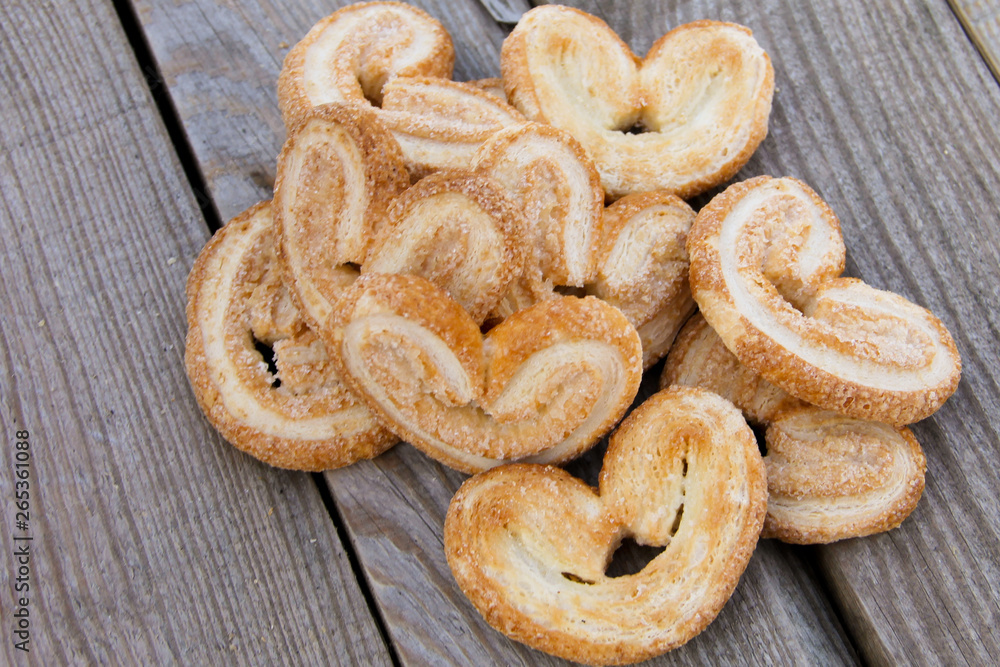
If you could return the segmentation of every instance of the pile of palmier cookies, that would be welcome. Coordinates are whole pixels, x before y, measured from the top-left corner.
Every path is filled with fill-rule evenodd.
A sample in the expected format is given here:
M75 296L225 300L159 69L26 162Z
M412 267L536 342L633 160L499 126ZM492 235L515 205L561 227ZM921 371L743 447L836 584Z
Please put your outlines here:
M957 389L961 363L953 341L939 319L901 297L842 276L846 254L836 215L813 190L796 179L760 177L732 184L697 213L683 200L727 182L766 136L775 76L768 57L744 26L698 21L669 31L640 60L601 20L577 10L547 5L526 13L502 46L502 80L452 82L453 45L442 25L419 9L393 2L351 5L320 21L288 54L277 86L288 138L278 158L274 197L239 215L215 234L195 263L188 281L186 366L199 406L231 444L273 466L316 472L374 457L403 439L445 465L473 474L453 497L444 527L447 558L459 586L490 624L514 639L555 655L590 664L623 664L648 658L685 643L713 620L739 581L760 536L816 544L892 529L912 511L924 488L925 457L907 425L932 414ZM664 548L638 574L609 578L606 567L623 538ZM589 450L621 421L610 439L597 490L556 467ZM644 373L665 356L660 391L626 416ZM748 422L766 429L765 456Z

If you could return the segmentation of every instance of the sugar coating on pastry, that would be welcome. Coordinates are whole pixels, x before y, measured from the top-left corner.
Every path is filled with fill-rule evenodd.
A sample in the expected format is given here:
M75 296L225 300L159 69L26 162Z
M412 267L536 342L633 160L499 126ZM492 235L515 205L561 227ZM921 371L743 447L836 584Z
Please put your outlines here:
M782 391L739 362L699 313L682 328L664 366L660 387L676 385L703 387L733 402L750 421L768 426L765 436L767 453L764 460L768 473L768 512L763 535L794 543L815 544L868 535L897 527L915 508L924 488L925 460L921 447L909 429L852 418L815 407Z
M533 9L525 14L501 47L501 69L508 98L528 119L545 122L569 131L583 146L598 167L604 189L612 199L633 192L664 190L687 198L728 180L742 167L766 135L775 78L769 58L745 27L729 23L700 21L680 26L660 38L641 61L602 20L576 9L550 5Z
M621 310L637 329L643 344L644 366L648 368L665 355L672 344L679 329L695 309L688 281L687 235L695 216L694 211L677 196L661 191L627 195L605 209L600 246L598 250L598 273L588 291Z
M499 182L519 205L527 221L529 242L534 251L531 263L534 275L526 276L527 280L545 283L550 290L553 285L582 287L594 277L597 259L594 249L600 234L604 197L597 172L579 144L567 132L539 123L525 123L494 134L475 155L472 164L473 168Z
M273 205L277 231L278 255L295 297L307 321L316 329L327 320L332 303L357 274L356 266L364 262L373 238L390 202L410 184L398 145L372 112L356 107L332 104L314 108L291 128L278 159Z
M767 454L764 459L767 470L769 491L768 510L763 537L775 537L787 542L807 544L825 543L887 531L897 527L915 508L924 490L926 460L920 445L909 429L856 419L809 407L780 414L767 429Z
M743 363L798 399L857 418L902 425L917 421L935 412L957 388L961 364L955 344L943 323L930 312L893 293L877 290L856 279L838 278L844 252L837 219L822 199L802 182L789 178L759 177L731 186L699 212L688 239L691 291L702 312L728 348Z
M483 335L475 322L461 306L433 284L417 276L370 273L361 276L339 302L323 335L347 383L390 429L433 458L461 471L476 472L513 460L563 463L586 451L623 416L637 392L641 374L641 346L635 330L617 310L596 299L568 297L544 302L515 314Z
M499 182L519 204L525 216L529 248L524 271L491 317L499 320L516 311L564 292L595 295L620 309L638 330L643 344L645 367L649 367L664 355L679 327L693 309L687 278L686 234L694 218L694 211L676 196L663 192L633 194L605 208L597 170L580 145L568 132L539 123L529 123L494 134L472 159L475 169Z
M219 433L237 448L276 467L315 471L340 467L380 454L395 443L397 439L384 429L338 379L323 341L306 325L282 281L274 255L273 230L270 202L264 202L242 213L217 232L198 257L187 281L187 334L185 354L186 369L199 406ZM270 370L257 345L273 348L275 370Z
M442 78L424 77L400 77L385 85L383 103L378 115L400 145L412 178L417 179L440 169L468 169L474 153L486 140L501 129L522 124L527 121L514 107L482 87L469 83L459 83Z
M393 201L362 268L363 273L405 273L424 277L445 290L480 324L484 321L523 270L526 244L523 218L516 204L498 184L483 176L465 171L446 171L433 174L421 180Z
M519 464L502 466L469 478L452 499L445 521L445 549L450 567L460 588L493 627L515 640L559 657L587 664L625 664L647 659L682 645L703 630L714 619L732 593L753 552L764 518L766 499L765 471L752 433L734 406L707 391L676 387L649 398L626 419L611 438L597 491L556 467ZM636 574L610 578L604 573L618 545L627 537L665 549Z
M427 76L451 78L454 61L454 51L450 36L439 22L420 9L403 3L389 2L365 2L347 6L319 21L287 54L278 82L278 100L286 126L291 126L308 114L313 107L329 103L353 104L368 107L382 105L384 85L397 76Z
M685 323L676 337L665 362L660 381L661 388L677 385L700 387L711 391L734 403L751 423L761 425L769 423L782 411L803 407L809 405L768 382L756 372L744 365L729 351L715 332L700 313L696 313Z

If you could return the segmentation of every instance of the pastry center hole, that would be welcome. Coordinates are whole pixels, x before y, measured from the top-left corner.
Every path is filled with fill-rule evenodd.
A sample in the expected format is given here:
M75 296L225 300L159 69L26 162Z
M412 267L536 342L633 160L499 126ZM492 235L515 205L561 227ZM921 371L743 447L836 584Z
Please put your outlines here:
M556 293L566 296L573 296L581 298L587 295L586 288L582 287L557 285L553 288Z
M277 377L278 370L276 364L276 360L273 348L269 345L261 341L254 338L254 344L255 348L260 355L267 366L268 372L272 378L270 384L272 388L278 388L281 384L281 380Z
M643 569L657 556L664 551L665 547L658 547L641 545L630 538L625 538L614 553L606 571L606 577L614 578L633 575L638 573ZM675 523L679 523L679 518Z

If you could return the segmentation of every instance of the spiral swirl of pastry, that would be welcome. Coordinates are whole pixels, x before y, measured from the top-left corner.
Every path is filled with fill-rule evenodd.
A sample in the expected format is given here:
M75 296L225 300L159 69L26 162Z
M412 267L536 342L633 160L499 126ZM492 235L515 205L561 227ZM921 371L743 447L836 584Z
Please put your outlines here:
M363 274L339 302L323 335L348 385L367 403L390 429L433 458L464 472L477 472L510 460L528 459L540 462L566 462L587 450L621 418L635 396L641 376L641 347L635 330L617 310L596 299L568 297L547 301L513 315L483 336L474 320L450 297L425 279L411 275Z
M554 298L564 289L594 295L619 308L639 331L644 353L644 364L647 368L664 355L680 325L694 310L687 279L686 237L695 212L678 197L662 192L635 194L622 199L605 209L597 171L578 142L566 132L536 122L498 132L484 144L473 160L474 168L502 184L524 211L530 250L523 274L492 316L498 319L543 300Z
M923 452L910 430L852 418L812 406L785 393L742 364L728 350L702 316L696 315L684 326L668 356L661 379L661 387L676 385L704 387L733 402L751 421L768 425L765 437L767 452L764 460L767 471L769 498L763 536L804 544L826 543L852 537L859 537L895 528L914 510L923 492L926 464Z
M451 501L445 523L445 549L450 567L461 589L494 628L514 639L554 655L590 665L625 664L650 658L688 642L712 621L730 597L756 545L764 517L766 502L765 474L754 436L737 410L718 396L699 389L675 388L652 396L626 419L611 438L597 491L557 467L522 464L507 465L476 475L465 482ZM625 538L666 548L636 574L610 578L604 573L618 545Z
M367 107L383 104L383 86L397 76L427 76L451 78L454 61L454 50L450 36L438 21L416 7L397 2L365 2L347 6L319 21L287 54L278 81L278 100L286 126L291 127L308 114L313 107L329 103L343 103Z
M378 115L400 145L412 178L417 179L440 169L468 169L474 153L486 140L501 129L522 124L527 120L513 107L486 89L472 83L460 83L441 78L421 77L400 77L385 85L383 103Z
M515 204L495 182L480 175L462 171L448 171L429 175L407 190L392 203L385 222L362 267L362 273L406 273L426 278L446 291L480 324L484 321L523 270L525 249L524 222Z
M642 341L645 368L649 368L667 353L679 329L695 309L688 281L689 262L686 247L687 236L695 216L694 211L677 196L660 191L626 196L605 209L601 245L598 251L598 273L588 292L619 308L637 329Z
M824 408L857 418L903 425L931 415L957 388L961 363L955 344L943 323L926 310L895 294L873 288L856 279L837 278L843 264L843 244L836 216L819 196L797 179L760 177L731 186L699 212L688 239L691 291L705 318L740 361L792 395Z
M782 411L801 408L809 404L790 395L767 381L757 373L743 364L729 351L701 313L696 313L681 328L667 357L660 380L661 389L674 385L692 386L707 389L729 400L740 409L751 423L762 425L769 423Z
M199 406L221 435L239 449L267 463L278 467L314 471L335 468L378 455L397 441L375 421L370 412L342 385L333 369L325 345L304 322L281 281L273 250L273 226L269 201L240 214L215 234L196 260L187 284L187 308L188 330L185 354L186 369ZM276 372L271 372L256 345L261 344L272 347Z
M571 132L598 166L605 191L612 199L636 191L664 190L687 198L730 179L745 163L766 135L775 78L770 60L744 26L704 20L679 27L660 38L641 62L618 36L600 19L575 9L549 5L527 11L501 48L501 69L509 100L529 119L545 122Z
M849 418L837 413L807 407L781 413L768 427L766 465L769 491L768 510L763 536L801 544L825 543L887 531L896 527L915 509L924 489L926 460L921 447L908 428L897 429L886 424Z
M534 251L525 280L530 283L543 283L550 291L553 285L582 287L594 277L597 260L594 250L600 233L604 199L597 172L579 144L567 132L539 123L527 123L495 133L482 147L472 160L472 167L500 183L515 200L526 218L530 246Z
M340 105L325 105L313 109L291 129L278 159L273 205L277 231L278 255L304 316L313 328L318 329L326 322L332 303L357 274L356 266L364 262L371 242L390 202L409 185L409 179L397 144L369 110Z

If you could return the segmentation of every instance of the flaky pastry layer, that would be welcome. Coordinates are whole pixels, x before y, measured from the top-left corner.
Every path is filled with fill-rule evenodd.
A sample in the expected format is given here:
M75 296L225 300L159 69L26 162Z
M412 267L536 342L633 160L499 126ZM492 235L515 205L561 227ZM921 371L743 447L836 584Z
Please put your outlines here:
M420 277L371 273L362 275L341 299L323 335L346 382L373 409L386 426L430 456L461 471L476 472L513 460L564 463L587 450L622 417L635 395L641 378L641 345L635 330L619 311L596 299L568 297L547 301L513 315L484 335L466 311L440 289Z
M450 36L441 24L422 10L407 4L395 2L365 2L349 5L320 20L287 54L278 81L278 100L286 126L291 127L307 115L313 107L332 102L370 107L382 104L384 86L395 77L420 76L451 78L454 61L454 50Z
M360 459L375 457L397 441L345 387L332 367L326 346L304 322L282 282L273 251L273 225L269 201L240 214L215 234L196 260L187 282L187 308L188 330L185 353L186 370L199 405L212 424L232 445L273 466L314 471L346 466ZM276 367L272 373L257 346L271 347Z
M458 585L492 626L514 639L557 656L588 664L626 664L656 656L689 641L713 620L732 593L753 552L764 519L766 492L764 468L752 433L734 406L708 391L678 387L651 397L626 419L611 438L597 491L555 467L520 464L503 466L470 478L453 497L445 522L445 551ZM617 547L625 537L665 549L636 574L610 578L604 572Z
M775 78L769 58L745 27L713 21L700 21L681 26L661 37L641 61L602 20L573 8L550 5L527 11L503 44L501 54L501 69L508 98L529 119L545 122L569 131L583 145L600 170L602 184L609 197L616 198L632 192L664 190L687 198L730 179L744 164L766 135Z
M955 344L942 322L926 310L893 293L877 290L858 280L838 277L843 265L844 249L837 218L821 198L800 180L760 177L731 186L699 212L688 239L691 290L704 316L737 358L769 381L802 400L856 418L905 425L934 413L957 388L961 364Z

